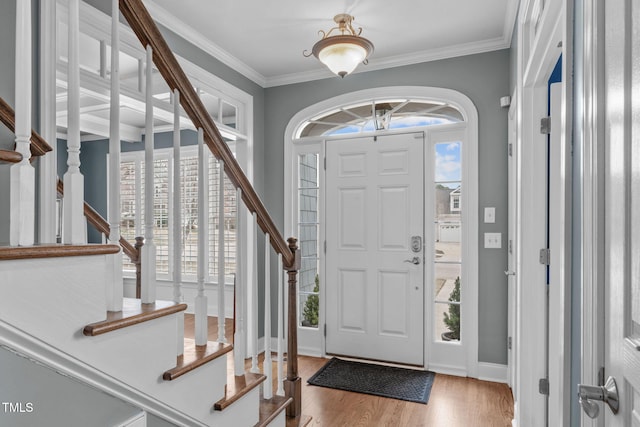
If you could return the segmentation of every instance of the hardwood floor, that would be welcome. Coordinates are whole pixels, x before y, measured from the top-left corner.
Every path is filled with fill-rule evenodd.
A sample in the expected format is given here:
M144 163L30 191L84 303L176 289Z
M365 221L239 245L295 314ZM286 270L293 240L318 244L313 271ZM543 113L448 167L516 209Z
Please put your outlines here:
M408 427L428 426L433 427L509 427L513 416L513 401L511 392L508 385L465 378L436 374L428 405L307 385L306 380L329 360L301 355L298 361L299 372L303 385L302 414L313 417L310 426L337 427L375 427L379 426ZM210 318L209 323L210 327L209 332L210 340L216 340L217 330L213 325L217 325L217 319ZM188 328L193 324L192 316L186 314L185 325L185 335L189 336ZM231 336L232 324L226 323L226 335ZM276 377L274 364L274 391ZM262 356L259 365L262 367Z

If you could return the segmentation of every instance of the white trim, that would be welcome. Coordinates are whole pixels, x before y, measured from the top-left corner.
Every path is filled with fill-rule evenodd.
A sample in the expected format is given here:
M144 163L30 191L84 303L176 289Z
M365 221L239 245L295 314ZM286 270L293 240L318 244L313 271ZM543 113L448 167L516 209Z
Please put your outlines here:
M520 425L534 426L557 422L564 423L569 405L547 405L550 398L538 393L538 380L548 375L547 360L556 366L568 367L570 339L565 340L560 346L554 345L547 347L546 322L551 321L550 327L559 327L566 335L571 313L571 300L565 297L562 301L555 301L547 318L546 292L547 268L539 263L539 250L546 247L547 226L546 221L546 177L539 172L546 169L547 161L546 136L540 135L539 120L547 115L547 85L549 77L560 55L564 57L563 70L564 89L562 115L563 126L561 139L569 142L571 135L570 70L566 70L566 64L571 62L571 50L567 46L571 38L571 25L567 24L568 15L563 2L546 2L540 16L537 7L542 4L531 0L521 5L518 31L519 35L517 88L518 92L517 179L518 191L516 228L516 284L518 291L516 358L517 374L518 378L514 394L519 405L516 422ZM554 370L561 379L549 378L556 383L550 388L558 402L571 392L568 382L568 371ZM566 176L556 185L566 188L571 177ZM565 226L569 231L571 217L565 211ZM566 260L567 253L555 254ZM565 250L570 250L570 241L565 243ZM568 199L560 203L571 203L569 192ZM564 277L571 272L567 269L563 273Z
M508 365L490 363L486 362L478 362L478 378L479 380L495 382L501 383L508 384Z
M0 321L0 346L4 347L18 355L29 359L33 362L40 364L61 374L75 379L85 384L160 417L177 425L183 425L206 426L203 423L175 409L163 402L149 396L113 377L87 364L80 360L49 345L1 320Z
M433 127L433 129L461 129L466 133L462 151L463 159L476 159L470 162L463 160L463 173L462 178L469 190L465 203L465 234L465 250L473 253L472 248L478 248L478 115L476 107L468 97L461 93L451 89L417 86L398 86L363 90L341 95L319 102L300 111L290 120L285 130L284 141L284 218L285 234L290 235L295 229L294 219L296 214L293 204L294 190L295 163L294 148L298 146L322 152L324 138L309 138L297 141L293 139L298 128L304 121L336 106L368 101L374 98L395 97L421 98L450 103L459 109L465 117L466 123ZM468 252L463 255L463 269L466 279L467 298L475 303L467 305L468 312L462 317L468 326L461 330L476 331L465 338L466 352L466 369L454 368L443 366L441 368L459 375L478 377L478 333L477 328L478 320L478 254L477 249L474 257ZM432 333L427 323L425 330L425 353L428 362L429 356L427 345L430 341ZM325 297L321 286L320 325L324 325L323 304ZM317 334L324 353L324 341L319 327ZM303 333L307 328L299 328L299 341L304 340ZM403 134L409 131L421 131L426 128L416 129L402 129ZM430 298L425 291L425 299ZM308 343L302 343L306 347L310 347ZM324 236L321 229L322 241ZM321 267L323 258L321 254ZM430 370L432 365L428 363Z
M582 137L582 165L581 211L582 215L581 232L581 279L582 291L580 328L581 332L581 341L580 356L581 363L580 382L584 384L598 384L598 368L604 365L604 312L605 308L604 287L604 266L599 262L604 259L603 212L604 207L603 184L604 144L598 141L605 141L603 123L597 114L604 112L603 99L602 73L604 32L602 26L604 19L604 1L594 0L586 0L583 7L583 21L585 29L583 41L583 69L582 88L575 88L583 93L582 110L577 113L583 117L581 133ZM590 418L581 410L581 425L594 427L600 425L599 420Z

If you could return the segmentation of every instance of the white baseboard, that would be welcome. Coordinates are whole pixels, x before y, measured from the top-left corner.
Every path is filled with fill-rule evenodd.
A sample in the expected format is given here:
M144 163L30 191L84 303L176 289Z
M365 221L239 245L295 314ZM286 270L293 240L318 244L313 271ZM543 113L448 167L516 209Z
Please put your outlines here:
M486 381L496 382L508 384L508 366L506 365L483 362L478 362L478 379Z

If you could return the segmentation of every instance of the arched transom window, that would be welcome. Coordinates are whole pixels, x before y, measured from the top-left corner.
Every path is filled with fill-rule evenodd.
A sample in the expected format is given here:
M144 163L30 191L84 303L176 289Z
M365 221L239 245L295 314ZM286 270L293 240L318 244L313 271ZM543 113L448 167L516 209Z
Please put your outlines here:
M456 123L464 121L464 117L459 109L448 103L429 100L405 99L377 99L344 106L324 112L302 123L296 134L296 138L353 134L383 130L406 129L435 125Z

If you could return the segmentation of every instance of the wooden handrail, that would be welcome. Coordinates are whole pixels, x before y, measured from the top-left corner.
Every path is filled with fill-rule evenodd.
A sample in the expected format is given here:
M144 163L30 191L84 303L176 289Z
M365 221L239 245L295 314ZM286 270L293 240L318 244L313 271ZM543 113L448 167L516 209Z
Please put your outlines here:
M10 130L15 133L15 113L12 107L5 102L3 98L0 97L0 121ZM52 151L52 147L36 132L32 130L30 149L32 156L41 156L48 152Z
M205 142L216 158L223 161L226 174L235 187L242 189L242 199L249 210L256 213L258 224L263 231L271 236L271 244L276 252L282 255L285 267L289 268L295 265L295 256L282 236L265 207L219 132L212 118L194 89L146 8L141 0L119 0L120 10L143 46L151 46L153 53L153 61L166 82L172 91L178 89L180 93L180 103L196 128L203 128Z
M97 230L108 238L110 235L110 227L108 222L91 206L86 202L84 202L84 214L88 222L94 226ZM138 259L138 250L127 240L121 236L119 240L120 246L122 247L123 251L130 259L134 264ZM62 180L58 179L57 186L57 190L60 195L64 195L64 186Z
M19 152L8 150L0 150L0 161L2 161L10 163L18 163L22 161L23 157Z
M90 244L86 245L72 245L53 244L49 245L19 246L0 247L0 260L12 260L25 259L46 258L61 257L80 256L105 255L118 253L120 249L117 245Z

